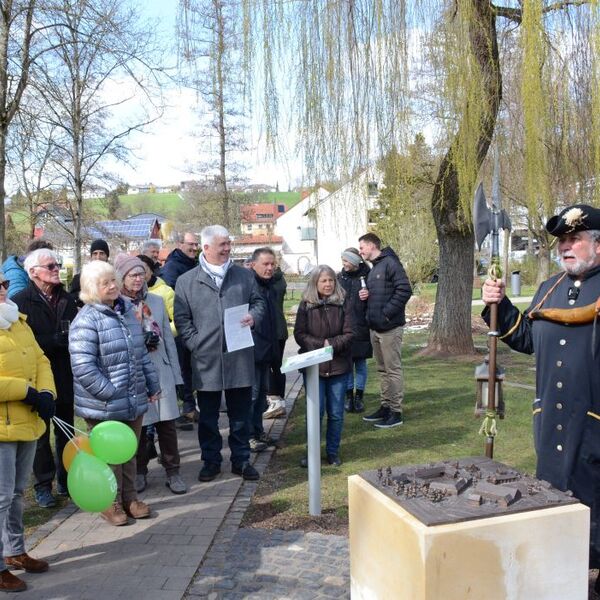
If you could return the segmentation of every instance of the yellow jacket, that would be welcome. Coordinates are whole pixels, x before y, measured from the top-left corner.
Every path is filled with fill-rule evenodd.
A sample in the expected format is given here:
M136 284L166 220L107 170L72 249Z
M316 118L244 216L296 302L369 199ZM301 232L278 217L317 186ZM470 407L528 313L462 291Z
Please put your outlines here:
M174 322L174 304L175 292L164 280L157 276L154 286L148 288L149 292L156 294L162 297L165 305L170 323L171 330L174 336L177 336L177 331Z
M19 314L19 319L11 325L9 329L0 329L0 442L31 441L38 439L45 432L45 423L31 407L22 402L30 385L39 391L48 390L56 397L55 386L50 364L35 339L32 331L26 322L26 315Z

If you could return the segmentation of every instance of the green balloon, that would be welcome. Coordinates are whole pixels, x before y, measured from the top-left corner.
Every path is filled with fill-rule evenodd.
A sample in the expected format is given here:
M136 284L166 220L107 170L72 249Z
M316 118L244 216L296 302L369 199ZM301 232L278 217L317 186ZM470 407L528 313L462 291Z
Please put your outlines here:
M114 474L108 465L95 456L79 451L72 462L68 475L67 483L70 496L74 503L84 511L93 512L100 512L109 508L115 500L117 492L117 483Z
M105 421L94 426L90 434L90 444L95 455L103 461L113 465L122 464L128 461L136 454L137 448L137 439L133 430L127 424L117 421Z

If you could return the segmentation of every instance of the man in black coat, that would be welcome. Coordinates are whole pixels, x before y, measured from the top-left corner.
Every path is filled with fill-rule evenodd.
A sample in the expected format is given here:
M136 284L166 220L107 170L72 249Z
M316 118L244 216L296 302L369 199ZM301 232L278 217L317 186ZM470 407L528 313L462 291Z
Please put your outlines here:
M250 433L250 449L254 452L262 451L275 442L265 434L263 423L263 415L267 407L267 395L271 364L277 361L279 354L279 342L277 338L277 299L273 278L276 262L275 252L271 248L263 247L255 250L252 256L252 267L259 291L265 303L266 310L263 318L255 324L253 331L255 374L252 390L252 398L249 427Z
M90 246L90 260L100 260L106 262L108 262L110 251L108 243L102 239L94 239ZM79 294L81 290L80 281L80 273L76 273L71 282L69 292L73 298L78 308L83 307L83 303L79 298Z
M504 282L490 279L484 283L482 297L487 306L482 315L489 325L489 305L498 304L498 331L501 340L517 351L536 355L536 398L532 405L534 442L537 455L537 477L547 481L560 490L571 490L591 511L590 568L600 568L600 335L598 331L596 303L600 296L600 209L581 204L569 207L550 219L546 225L547 232L558 237L558 252L563 271L541 284L529 308L523 314L506 298Z
M36 340L50 362L57 390L56 409L56 416L73 426L73 380L68 349L68 336L69 326L77 314L77 307L71 295L64 290L59 278L60 265L57 255L49 249L40 249L28 254L24 262L24 267L30 278L29 286L17 294L13 299L21 312L27 315L27 322L34 334ZM50 444L50 423L46 421L46 431L38 441L33 469L35 480L34 484L36 501L40 507L47 508L54 506L56 502L52 494L52 486L55 475L57 478L57 493L63 496L67 495L67 473L62 462L63 449L68 441L68 436L58 427L54 427L56 458Z
M175 289L178 278L198 265L198 252L199 248L198 237L193 232L186 232L179 239L178 247L169 254L162 268L161 277L171 288ZM181 416L176 419L176 427L182 430L192 430L194 421L197 415L195 398L193 393L192 380L191 354L178 334L175 339L183 381L181 402L182 401Z
M395 252L389 247L381 249L381 239L371 232L359 237L359 252L363 259L372 262L372 267L367 280L367 288L360 289L359 298L367 301L366 319L371 331L371 342L381 382L381 406L373 414L363 417L365 421L374 423L376 428L391 428L403 424L402 406L404 394L404 386L401 356L403 329L405 322L405 306L412 294L412 289L405 271Z

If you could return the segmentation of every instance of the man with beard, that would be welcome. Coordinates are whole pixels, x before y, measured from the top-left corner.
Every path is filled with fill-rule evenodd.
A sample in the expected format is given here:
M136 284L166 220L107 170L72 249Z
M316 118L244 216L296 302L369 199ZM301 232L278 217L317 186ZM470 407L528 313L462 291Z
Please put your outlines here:
M498 337L516 351L536 355L536 398L532 405L534 441L537 457L537 477L547 481L560 490L571 490L591 511L590 568L600 568L600 332L596 332L596 304L600 296L600 209L579 203L567 208L549 220L546 226L547 231L558 238L558 249L562 271L541 284L528 309L523 314L506 298L504 282L488 278L483 287L483 299L487 306L482 315L489 324L489 304L498 304Z

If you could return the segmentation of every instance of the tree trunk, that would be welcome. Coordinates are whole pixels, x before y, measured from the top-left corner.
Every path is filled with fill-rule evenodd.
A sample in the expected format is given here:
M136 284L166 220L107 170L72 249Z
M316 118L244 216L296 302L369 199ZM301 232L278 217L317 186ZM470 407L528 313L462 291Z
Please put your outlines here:
M6 192L5 188L6 166L6 140L7 132L5 128L1 128L0 133L0 264L2 264L7 257L6 220L5 202Z
M538 262L538 268L536 282L536 286L538 286L547 279L550 277L551 254L549 240L546 235L537 235L539 242L539 249L537 258Z
M471 223L467 222L460 204L458 176L454 158L461 139L466 139L462 132L466 125L463 121L459 126L458 133L441 164L432 197L432 210L438 238L440 253L440 267L436 301L428 344L423 353L429 355L450 355L472 353L474 349L471 330L472 282L474 237ZM479 64L482 80L482 87L487 101L481 122L477 150L477 168L481 166L487 154L494 131L501 97L502 87L494 12L490 0L471 0L471 15L469 35L472 54Z

